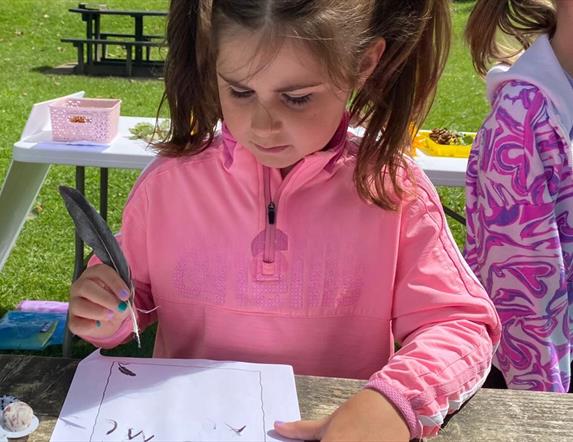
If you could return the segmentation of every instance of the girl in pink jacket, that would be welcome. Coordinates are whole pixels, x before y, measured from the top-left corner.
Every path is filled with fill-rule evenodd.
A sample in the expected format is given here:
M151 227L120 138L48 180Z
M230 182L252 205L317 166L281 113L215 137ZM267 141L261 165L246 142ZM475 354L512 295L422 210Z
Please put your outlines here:
M495 368L486 385L539 391L572 392L571 375L573 364L573 173L572 148L573 126L573 2L562 0L554 3L538 0L517 1L483 0L477 2L468 24L467 33L476 67L484 75L490 61L504 61L487 72L487 90L492 109L479 130L469 159L466 182L467 228L466 258L495 303L504 327L500 346L494 358ZM520 42L525 50L515 62L497 43L499 28Z
M298 374L370 379L365 389L351 398L326 420L276 423L276 431L283 436L302 439L404 440L437 434L446 414L456 410L478 389L487 375L500 331L495 309L481 286L464 263L449 232L436 192L422 172L402 152L410 143L410 126L418 127L426 113L445 61L450 34L448 0L405 2L401 0L198 1L172 0L167 31L169 47L165 78L172 125L169 139L157 146L161 155L139 178L126 205L119 239L131 267L139 326L159 322L154 353L158 357L219 359L291 364ZM131 337L132 323L125 311L129 291L109 266L93 265L71 286L70 329L85 339L102 347L113 347ZM349 121L366 128L362 138L348 134ZM223 130L215 131L219 119Z

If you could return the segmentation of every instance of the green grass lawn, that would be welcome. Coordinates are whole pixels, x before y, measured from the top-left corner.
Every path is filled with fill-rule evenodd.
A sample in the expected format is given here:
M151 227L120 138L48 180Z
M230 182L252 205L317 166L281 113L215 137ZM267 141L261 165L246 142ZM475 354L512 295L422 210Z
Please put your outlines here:
M11 156L11 146L18 140L33 103L82 90L90 97L122 98L122 115L155 116L164 84L158 80L143 80L50 74L50 69L76 60L76 49L59 41L63 37L82 37L85 32L85 25L78 14L69 13L68 9L77 6L78 1L3 0L0 18L0 58L3 68L0 74L0 172L0 183L4 179ZM57 192L59 184L74 185L74 171L72 167L53 166L39 196L33 218L26 222L15 247L0 274L0 316L23 299L67 300L73 265L73 234L72 225ZM473 70L467 49L462 42L463 28L473 2L454 2L455 33L452 50L447 68L440 82L438 95L424 127L445 126L459 130L476 131L488 108L484 95L484 86ZM110 175L110 206L109 221L112 229L117 230L124 202L139 171L111 170ZM463 190L458 188L440 188L439 193L444 203L459 212L463 212L464 204ZM98 171L87 169L87 196L95 205L98 201L97 188ZM108 7L115 9L142 9L142 2L135 0L106 0ZM118 29L131 30L130 18L105 17L102 26ZM163 33L164 25L159 18L146 23L146 33ZM146 0L144 8L152 10L166 10L168 0ZM450 222L457 243L462 246L465 231L458 223ZM78 344L75 354L80 357L90 350L86 344ZM150 352L149 332L145 348Z

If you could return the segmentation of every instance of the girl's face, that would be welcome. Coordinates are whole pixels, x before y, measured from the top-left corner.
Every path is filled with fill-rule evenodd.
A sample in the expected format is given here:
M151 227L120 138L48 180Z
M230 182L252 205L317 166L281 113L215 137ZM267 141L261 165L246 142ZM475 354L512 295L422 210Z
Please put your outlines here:
M288 168L309 154L323 149L332 137L342 118L350 90L341 90L335 86L324 68L301 42L288 37L277 51L269 55L267 51L258 51L261 36L245 30L230 33L222 32L217 63L217 77L220 102L224 120L235 139L253 154L261 164L275 168Z

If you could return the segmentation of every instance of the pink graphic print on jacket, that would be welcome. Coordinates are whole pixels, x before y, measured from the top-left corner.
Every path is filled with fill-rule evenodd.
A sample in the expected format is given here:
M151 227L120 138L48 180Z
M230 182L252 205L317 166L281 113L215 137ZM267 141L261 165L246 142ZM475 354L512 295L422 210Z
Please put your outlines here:
M494 301L503 325L502 339L493 363L503 372L509 388L561 392L567 392L569 387L573 331L573 184L570 147L560 126L556 110L535 85L518 81L508 81L499 88L490 114L480 129L469 159L466 181L467 238L465 252L466 260Z

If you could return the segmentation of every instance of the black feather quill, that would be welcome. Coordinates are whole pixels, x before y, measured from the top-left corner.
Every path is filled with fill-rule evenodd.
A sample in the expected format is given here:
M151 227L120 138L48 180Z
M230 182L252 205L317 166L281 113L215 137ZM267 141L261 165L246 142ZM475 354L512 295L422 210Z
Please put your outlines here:
M127 261L115 237L107 224L100 214L95 210L81 193L75 189L64 186L60 186L59 191L64 201L66 207L75 225L76 230L81 239L93 249L96 256L105 264L113 268L129 288L131 295L129 302L130 311L134 325L134 332L139 344L139 336L137 324L132 302L133 292L133 288L129 266Z
M126 259L118 243L110 229L104 220L79 191L70 187L60 186L59 191L64 201L66 207L75 225L77 233L85 243L92 247L96 256L105 264L115 269L127 286L131 287L131 280L129 267Z

